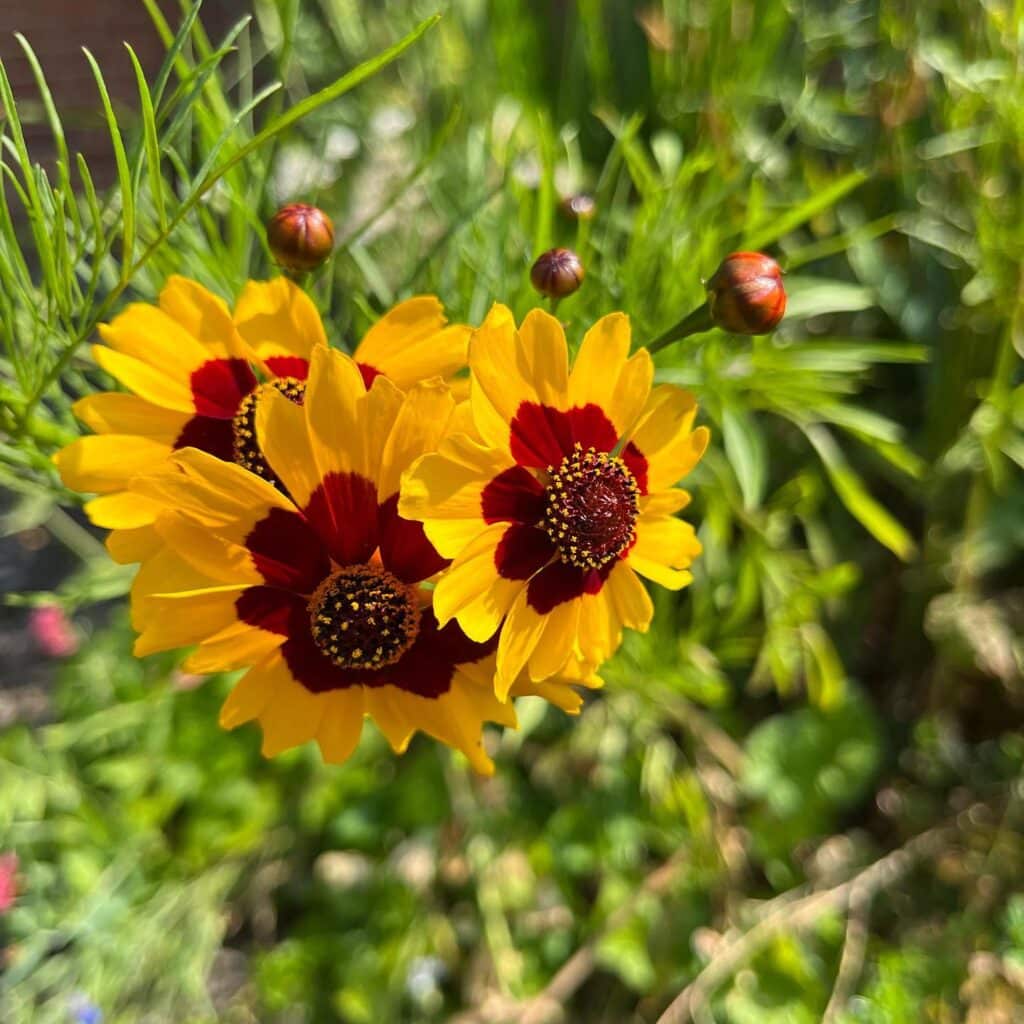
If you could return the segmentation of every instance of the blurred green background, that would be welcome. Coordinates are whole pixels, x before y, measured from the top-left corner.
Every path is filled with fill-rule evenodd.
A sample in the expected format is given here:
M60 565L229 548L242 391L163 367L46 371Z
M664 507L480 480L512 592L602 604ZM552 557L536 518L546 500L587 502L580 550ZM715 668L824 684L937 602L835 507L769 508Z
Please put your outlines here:
M105 130L98 96L81 122L111 155L83 171L33 78L14 100L44 171L29 167L12 117L0 122L0 399L0 582L0 851L18 854L17 901L0 914L0 1019L11 1024L516 1022L802 1024L1024 1021L1024 734L1024 384L1024 64L1022 0L662 0L269 0L181 22L185 12L146 3L172 55L147 73L155 117L114 100ZM488 737L499 771L484 781L426 739L396 760L372 729L351 764L328 770L311 749L264 762L255 729L221 733L216 712L232 681L183 677L170 655L134 660L124 598L131 574L112 564L48 461L79 430L68 408L75 397L107 385L82 342L129 296L152 298L170 272L189 274L231 300L246 278L273 274L261 226L283 200L316 201L336 220L339 253L311 285L335 345L351 346L380 310L410 293L437 291L454 318L477 323L496 299L523 315L534 303L527 268L552 243L575 247L588 271L583 288L558 308L574 342L597 315L624 308L639 342L652 339L703 299L701 282L732 249L763 248L785 266L790 315L770 338L700 334L658 355L659 377L695 389L713 446L689 486L705 552L688 591L659 594L652 633L630 636L578 720L524 701L521 731ZM248 150L258 131L440 10L444 18L376 76ZM559 201L580 191L596 198L592 221L565 216ZM110 46L99 67L133 81L128 55ZM191 201L221 160L240 159ZM142 160L150 141L161 151L160 174Z

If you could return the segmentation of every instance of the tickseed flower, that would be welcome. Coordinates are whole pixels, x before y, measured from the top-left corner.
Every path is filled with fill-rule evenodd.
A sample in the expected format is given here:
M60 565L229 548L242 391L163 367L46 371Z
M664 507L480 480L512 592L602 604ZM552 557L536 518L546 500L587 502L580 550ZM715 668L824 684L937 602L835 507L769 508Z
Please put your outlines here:
M267 282L248 282L231 313L223 301L192 280L172 276L155 304L135 303L99 331L105 344L92 347L96 362L133 393L110 392L89 396L75 403L74 413L95 432L60 451L54 458L64 483L73 489L101 495L85 507L94 524L119 530L108 545L117 561L137 561L152 551L155 541L151 524L158 510L153 503L124 493L131 479L181 448L194 447L268 477L268 470L253 433L257 407L268 393L280 393L297 403L302 403L311 354L328 343L316 306L298 286L283 277ZM398 304L370 328L354 356L367 384L382 374L404 389L431 375L451 376L464 366L469 327L446 325L440 301L423 295Z
M564 248L555 248L540 255L531 268L530 276L533 287L543 296L558 300L566 297L578 290L585 276L583 266L577 255L571 250Z
M706 284L710 316L715 325L735 333L755 335L768 333L776 327L785 313L786 295L778 262L766 255L756 252L736 252L726 257Z
M290 270L301 272L312 270L321 265L332 254L334 242L334 231L331 219L319 208L308 204L296 203L281 208L267 224L268 245L275 260L279 265Z
M457 404L438 377L403 394L392 382L379 378L368 391L357 363L341 353L321 347L314 350L303 407L272 392L257 408L255 426L260 448L287 493L242 468L192 448L175 453L150 475L135 478L132 491L162 506L154 527L164 545L142 565L132 591L133 622L141 634L134 648L137 656L194 643L199 647L184 663L185 672L205 672L249 668L227 699L219 720L228 729L257 718L263 729L263 752L269 756L315 738L327 762L344 762L359 741L364 714L374 718L396 752L404 751L416 729L464 752L478 772L493 770L480 739L484 719L515 727L514 708L496 700L493 684L496 642L474 642L454 623L439 627L431 608L433 591L428 584L448 564L426 538L421 525L398 518L399 476L414 458L434 448ZM544 696L570 712L578 709L579 697L565 684L521 685L510 692Z
M629 357L629 319L620 312L604 317L587 332L570 373L566 340L559 322L541 310L531 311L517 331L510 310L497 304L470 341L470 404L477 437L453 434L415 463L403 481L399 514L424 523L426 535L442 555L455 560L434 589L434 610L442 626L455 618L469 637L483 643L501 629L497 655L497 694L503 697L524 666L533 680L566 674L586 679L618 647L623 626L645 631L653 613L650 599L637 573L673 589L692 581L687 568L701 550L691 525L672 516L689 502L688 493L670 488L700 460L708 441L707 428L692 429L697 407L692 394L672 385L651 389L653 366L645 349Z

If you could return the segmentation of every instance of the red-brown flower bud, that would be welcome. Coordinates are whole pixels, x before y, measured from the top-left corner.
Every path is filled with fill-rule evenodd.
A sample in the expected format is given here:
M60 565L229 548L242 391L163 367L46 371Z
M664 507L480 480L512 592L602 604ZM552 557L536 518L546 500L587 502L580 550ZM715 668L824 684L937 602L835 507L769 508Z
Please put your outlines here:
M727 256L706 284L711 318L717 326L736 333L752 335L768 333L776 327L783 317L786 306L786 296L779 266L775 260L765 254L753 252L738 252Z
M591 196L584 193L564 197L560 207L563 215L570 219L587 221L592 220L596 212L596 200Z
M573 251L565 248L556 248L543 253L531 267L530 278L534 288L543 296L554 299L562 299L574 293L579 287L585 275L582 263Z
M332 253L334 241L333 225L329 217L320 209L310 205L297 203L282 207L269 222L267 228L267 238L272 255L280 266L293 271L309 271L321 265Z

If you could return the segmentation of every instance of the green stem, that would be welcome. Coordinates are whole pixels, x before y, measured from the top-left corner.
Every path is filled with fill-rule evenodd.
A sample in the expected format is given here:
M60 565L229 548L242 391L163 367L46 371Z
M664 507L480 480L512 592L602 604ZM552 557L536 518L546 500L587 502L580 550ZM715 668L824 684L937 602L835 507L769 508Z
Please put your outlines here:
M652 355L672 344L689 336L709 330L714 326L707 301L690 313L682 320L658 337L647 346L648 352Z

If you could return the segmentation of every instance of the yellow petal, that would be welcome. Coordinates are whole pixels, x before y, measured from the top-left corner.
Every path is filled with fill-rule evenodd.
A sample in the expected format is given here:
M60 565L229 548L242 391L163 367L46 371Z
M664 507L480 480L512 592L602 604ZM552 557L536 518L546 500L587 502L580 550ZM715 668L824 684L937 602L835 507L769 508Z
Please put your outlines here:
M385 686L376 688L365 688L366 709L396 754L404 753L417 727L416 722L410 720L411 695L392 686Z
M702 550L691 523L668 516L655 516L643 514L637 523L637 542L628 554L628 563L636 572L670 589L678 589L693 581L687 569Z
M581 674L585 676L593 672L616 651L621 640L621 628L613 613L605 586L598 593L585 595L578 599L580 603L580 613L577 640L577 646L582 665L580 666Z
M579 693L569 685L552 679L536 682L522 677L513 686L510 692L510 698L534 696L545 700L571 715L577 715L582 705L583 701Z
M325 694L325 708L316 737L324 762L331 764L341 764L349 758L358 745L362 730L365 710L365 696L363 688L358 686Z
M177 554L181 559L212 580L235 585L262 585L265 581L264 575L257 570L251 554L243 543L251 528L248 523L236 530L226 527L214 528L179 515L167 515L159 518L156 524L157 531L166 546Z
M123 490L134 477L163 462L171 452L170 446L163 442L140 436L108 434L83 437L60 451L53 457L62 480L67 487L80 492L106 493Z
M469 407L473 430L465 431L479 443L504 453L508 453L510 446L510 424L490 401L479 381L471 376L469 386Z
M529 677L535 682L557 675L572 655L575 647L580 611L580 601L574 600L557 605L546 615L547 620L542 637L529 661Z
M218 296L209 291L197 282L174 274L168 280L159 297L159 307L206 348L212 358L246 357L250 355L234 324L226 303Z
M560 322L548 313L540 309L534 309L527 314L519 329L519 337L530 366L530 379L540 401L555 408L564 409L568 407L568 351L565 336Z
M692 500L690 495L687 491L679 489L670 489L641 496L639 500L639 511L641 516L670 516L688 506Z
M495 563L496 548L508 526L502 522L488 527L473 540L440 578L434 590L433 609L441 627L456 617L464 633L473 640L483 643L493 635L518 594L525 586L525 580L510 580L499 576Z
M514 464L510 457L478 443L468 436L456 434L442 441L437 453L427 455L416 461L402 479L399 513L406 518L423 521L428 538L444 558L457 557L464 547L478 536L487 524L483 518L481 496L485 487L495 477Z
M146 600L146 618L145 625L133 648L134 655L141 657L156 652L192 645L216 633L237 621L235 605L243 587L198 593L177 597L151 597Z
M417 385L409 391L398 413L383 449L378 478L378 496L382 502L399 491L402 475L420 455L435 450L443 435L448 421L455 409L455 402L448 388L436 378Z
M327 339L320 316L313 302L303 290L285 277L279 277L267 282L248 282L235 306L234 321L241 336L262 359L280 355L292 355L309 359L315 347L327 345Z
M255 666L235 685L221 709L219 723L222 728L229 730L261 716L274 697L291 681L284 662L279 653L275 652L265 660Z
M356 359L383 371L399 388L406 390L422 380L436 376L448 379L467 365L467 353L471 328L463 325L452 325L414 342L408 343L402 350L386 360L382 365L362 358L362 346L356 351Z
M236 622L203 641L196 650L181 665L185 671L200 674L228 671L244 668L262 661L273 651L280 647L286 638L281 635L268 632L244 622Z
M258 444L267 462L284 484L296 504L301 508L306 507L313 492L320 486L322 478L316 462L307 428L306 411L275 389L266 389L257 397L255 423ZM323 391L318 393L318 400L322 400Z
M188 375L184 373L173 376L147 363L106 346L96 345L91 349L98 364L130 390L153 404L191 414L196 411Z
M305 397L304 409L315 458L321 477L330 472L355 472L366 475L365 456L365 441L359 415L367 392L360 371L352 358L334 350L319 348L313 355Z
M191 593L199 591L222 589L218 581L203 573L161 542L156 552L141 565L131 586L132 609L132 620L136 628L142 629L149 615L147 600L157 594L169 595Z
M111 529L132 529L152 524L161 510L160 506L141 496L128 492L116 492L92 500L86 503L84 507L90 521L99 526Z
M499 700L507 700L509 692L530 659L542 637L546 624L546 616L540 615L531 608L527 600L527 590L524 586L513 604L502 628L497 655L497 672L495 682L495 691Z
M363 464L368 479L377 479L384 461L384 449L393 430L405 398L404 393L388 378L378 377L373 382L369 390L360 403L359 415L362 424L361 445Z
M161 308L145 303L135 303L130 305L109 324L99 326L99 334L106 344L123 356L130 357L157 370L163 375L186 384L194 371L213 357L212 353Z
M470 337L469 358L472 379L471 398L477 428L490 446L507 450L510 436L509 426L522 402L539 402L530 360L507 309L495 305L480 328Z
M294 512L296 506L270 483L236 465L225 462L205 452L188 448L176 452L150 473L137 476L132 482L132 490L170 509L175 509L200 521L216 525L234 524L239 530L265 517L272 507Z
M370 366L389 377L402 390L410 388L420 381L433 376L449 377L465 366L470 328L463 325L444 326L446 322L440 301L432 296L419 296L398 304L371 327L357 348L354 357L358 363Z
M400 357L407 346L441 330L446 324L442 303L436 296L420 295L399 303L386 312L367 332L355 351L356 360L373 366L382 372L390 374L386 364Z
M189 414L165 408L131 394L116 392L108 392L88 396L76 402L72 408L75 415L97 433L136 434L162 441L172 446L190 418Z
M148 525L130 529L116 529L107 536L106 546L114 562L121 564L129 564L142 561L156 554L163 544L153 525Z
M624 626L642 632L648 630L654 611L652 602L646 589L629 565L620 560L609 575L604 587L614 618Z
M653 364L647 351L642 349L630 358L631 330L628 317L622 313L614 313L601 318L587 331L575 360L569 384L571 403L577 407L592 403L602 408L610 418L620 437L630 428L641 412L649 394L653 375Z
M703 455L709 441L709 431L703 427L691 430L697 409L696 402L691 393L673 385L662 385L654 389L630 439L645 457L648 463L647 490L653 492L669 488L692 469Z
M275 654L275 668L270 699L258 716L263 732L262 753L267 757L272 757L286 750L302 744L317 736L327 703L325 694L312 694L293 678L280 656Z

